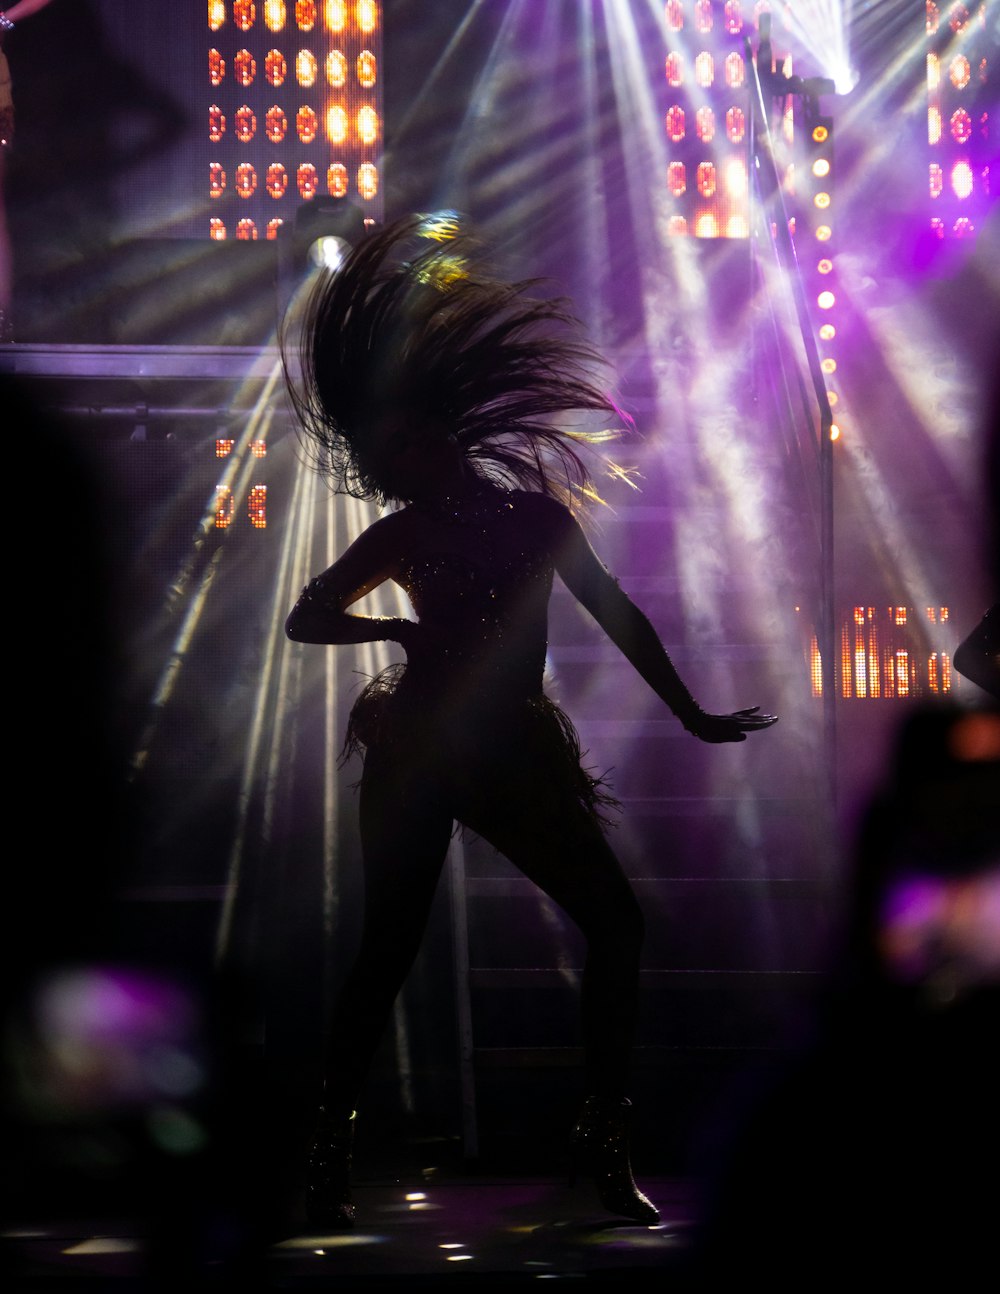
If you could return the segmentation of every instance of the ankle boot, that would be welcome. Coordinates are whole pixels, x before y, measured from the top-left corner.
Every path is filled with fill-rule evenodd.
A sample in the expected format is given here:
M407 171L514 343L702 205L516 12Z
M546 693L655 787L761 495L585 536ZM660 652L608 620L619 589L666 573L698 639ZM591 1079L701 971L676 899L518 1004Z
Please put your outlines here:
M352 1157L355 1111L351 1111L348 1117L336 1118L321 1106L318 1121L307 1159L305 1208L308 1221L314 1225L337 1229L347 1229L355 1226L356 1212L351 1196L350 1173Z
M608 1211L650 1225L659 1222L659 1213L653 1204L636 1186L630 1165L627 1122L632 1102L591 1096L586 1100L579 1120L573 1129L572 1140L576 1154L592 1172L601 1202Z

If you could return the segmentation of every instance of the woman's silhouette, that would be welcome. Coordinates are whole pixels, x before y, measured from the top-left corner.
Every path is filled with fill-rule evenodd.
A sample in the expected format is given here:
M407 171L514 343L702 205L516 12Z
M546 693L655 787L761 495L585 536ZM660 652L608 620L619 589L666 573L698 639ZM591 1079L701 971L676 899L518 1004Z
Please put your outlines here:
M483 272L453 222L413 217L370 236L313 294L303 327L302 382L293 396L319 466L341 491L398 507L374 524L304 590L286 622L289 636L297 641L332 644L387 640L401 643L408 660L373 679L352 710L347 745L365 752L359 804L367 902L361 948L331 1022L322 1111L308 1169L307 1208L314 1223L351 1225L354 1215L348 1177L354 1110L370 1059L419 945L454 823L459 821L495 846L556 901L579 926L588 943L581 1004L590 1093L573 1138L592 1166L605 1208L643 1222L656 1222L658 1212L632 1181L627 1142L627 1077L636 1001L643 919L628 882L601 829L600 810L610 799L583 769L573 726L543 691L548 601L555 572L691 733L708 742L738 741L775 720L752 709L721 716L704 713L684 686L649 622L600 563L568 505L588 484L578 438L552 425L553 414L574 409L618 413L591 373L596 356L576 338L564 303L530 297L531 283L505 284ZM418 619L352 616L347 608L388 579L408 593Z

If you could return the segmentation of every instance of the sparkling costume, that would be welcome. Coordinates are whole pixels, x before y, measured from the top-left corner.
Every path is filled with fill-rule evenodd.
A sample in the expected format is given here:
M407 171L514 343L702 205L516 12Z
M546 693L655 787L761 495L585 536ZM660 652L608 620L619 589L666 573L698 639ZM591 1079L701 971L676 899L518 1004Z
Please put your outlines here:
M345 750L360 750L394 768L397 778L433 781L453 805L456 818L479 817L508 796L525 796L524 767L532 768L532 786L540 776L548 793L555 784L568 790L587 812L601 818L616 803L597 779L582 769L580 744L571 720L544 691L547 608L553 577L552 556L520 540L499 559L493 550L497 538L505 549L521 529L520 512L530 506L530 496L487 487L477 496L447 510L437 507L430 510L462 546L405 560L400 579L423 627L441 631L443 641L434 655L387 668L368 684L351 711Z

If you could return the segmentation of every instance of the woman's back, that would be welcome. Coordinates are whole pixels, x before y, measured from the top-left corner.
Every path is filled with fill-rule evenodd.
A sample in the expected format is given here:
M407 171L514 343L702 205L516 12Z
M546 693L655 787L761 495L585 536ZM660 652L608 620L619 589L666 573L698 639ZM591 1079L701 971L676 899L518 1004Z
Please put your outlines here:
M422 628L421 646L410 654L407 672L414 687L454 686L454 670L462 668L464 690L495 701L521 699L541 693L547 641L547 610L554 569L552 525L548 518L554 502L523 491L505 491L486 485L460 497L412 505L399 515L401 536L408 544L393 577L409 596Z

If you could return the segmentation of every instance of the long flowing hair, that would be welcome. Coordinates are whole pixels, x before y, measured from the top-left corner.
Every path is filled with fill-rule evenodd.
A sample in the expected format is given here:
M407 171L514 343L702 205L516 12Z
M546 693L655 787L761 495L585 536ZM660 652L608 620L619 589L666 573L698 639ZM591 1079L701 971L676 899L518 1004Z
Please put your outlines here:
M583 432L559 425L556 418L572 410L608 414L618 429L629 420L596 376L606 364L585 339L566 299L534 297L538 279L507 283L486 270L478 247L451 217L409 216L372 233L314 287L300 321L283 340L287 376L296 368L289 349L298 341L300 375L288 377L290 393L311 459L339 492L382 503L394 500L365 455L367 433L385 416L406 416L417 434L454 436L468 463L484 478L505 486L543 491L570 503L582 496L596 497L580 447L618 435L618 430Z

